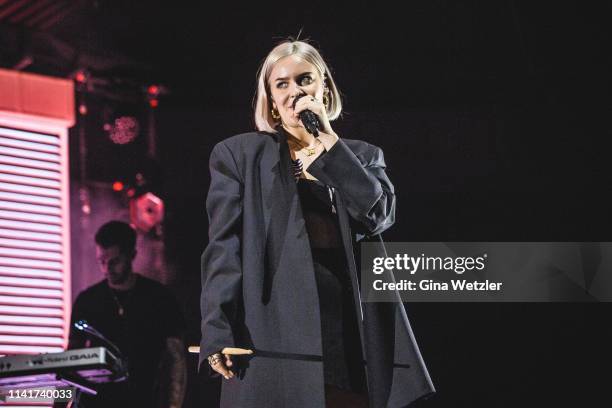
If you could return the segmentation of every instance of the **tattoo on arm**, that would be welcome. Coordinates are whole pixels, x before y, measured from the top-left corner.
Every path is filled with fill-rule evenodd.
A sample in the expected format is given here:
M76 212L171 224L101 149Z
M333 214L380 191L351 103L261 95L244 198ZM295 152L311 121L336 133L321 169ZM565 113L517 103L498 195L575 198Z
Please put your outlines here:
M165 355L162 360L160 374L162 376L160 383L166 385L167 389L161 391L167 398L167 406L173 408L181 408L186 390L187 377L185 347L183 341L178 338L173 337L166 339L166 346Z

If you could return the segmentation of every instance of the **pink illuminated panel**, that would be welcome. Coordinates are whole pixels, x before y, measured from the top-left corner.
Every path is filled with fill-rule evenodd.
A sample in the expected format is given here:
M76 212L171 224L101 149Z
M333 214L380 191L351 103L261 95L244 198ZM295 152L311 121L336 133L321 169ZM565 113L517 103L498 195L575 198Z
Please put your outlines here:
M35 354L60 351L66 347L71 302L70 285L70 243L67 129L74 124L74 86L71 80L0 69L0 354Z
M0 110L0 354L57 352L63 350L67 342L68 319L70 315L70 294L68 178L66 129L49 122L43 118L38 122L35 117L14 118L9 114L4 119Z

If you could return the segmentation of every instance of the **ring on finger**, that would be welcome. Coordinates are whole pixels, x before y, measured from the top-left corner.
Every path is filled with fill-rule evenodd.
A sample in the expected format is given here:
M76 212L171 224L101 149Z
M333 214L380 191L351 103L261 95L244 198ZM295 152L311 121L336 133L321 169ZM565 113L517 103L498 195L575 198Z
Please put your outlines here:
M222 361L222 357L221 354L217 353L212 355L207 358L210 366L212 366L216 365Z

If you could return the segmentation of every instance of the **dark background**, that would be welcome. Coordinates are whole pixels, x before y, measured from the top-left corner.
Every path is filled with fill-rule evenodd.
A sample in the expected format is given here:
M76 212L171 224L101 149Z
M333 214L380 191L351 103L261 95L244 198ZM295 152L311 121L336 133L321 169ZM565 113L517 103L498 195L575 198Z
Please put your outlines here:
M382 147L398 196L397 222L383 237L388 241L610 241L611 218L610 101L611 43L611 3L488 1L351 2L339 3L313 1L298 3L171 2L160 5L144 1L57 1L58 19L45 27L15 17L18 9L0 15L0 64L11 68L30 55L33 61L24 71L66 77L79 68L87 68L95 80L86 96L91 111L84 123L89 151L87 161L88 179L102 184L131 177L136 168L148 168L142 134L134 144L120 147L111 144L102 129L104 109L144 117L147 106L141 90L153 82L167 87L156 113L159 153L155 187L168 206L163 233L167 257L173 266L172 288L181 301L188 320L190 345L199 343L200 254L206 244L207 223L204 204L209 179L207 161L212 146L221 139L253 129L251 108L257 68L269 50L280 40L299 33L319 46L344 94L345 115L332 125L341 137L361 139ZM609 303L444 304L407 304L407 310L438 393L425 407L608 406L612 399L607 388L612 339ZM193 354L187 406L201 406L212 397L216 386L196 377ZM71 135L73 181L79 182L78 137ZM23 10L39 1L21 1Z

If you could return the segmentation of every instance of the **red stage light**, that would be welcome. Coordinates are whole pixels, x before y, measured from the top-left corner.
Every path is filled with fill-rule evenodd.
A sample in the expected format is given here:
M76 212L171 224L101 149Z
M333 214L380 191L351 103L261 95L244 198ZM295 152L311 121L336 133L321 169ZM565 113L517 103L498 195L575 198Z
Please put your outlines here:
M78 71L75 76L75 80L78 82L82 83L86 82L87 77L85 73L82 71Z
M148 91L149 95L156 96L159 94L159 87L156 85L149 85L147 93Z
M113 190L116 191L122 191L124 187L123 183L119 181L115 181L112 186Z
M135 189L131 188L127 190L127 196L131 198L132 197L134 197L135 193Z
M151 99L149 102L149 103L152 108L156 108L157 107L159 103L157 99Z

